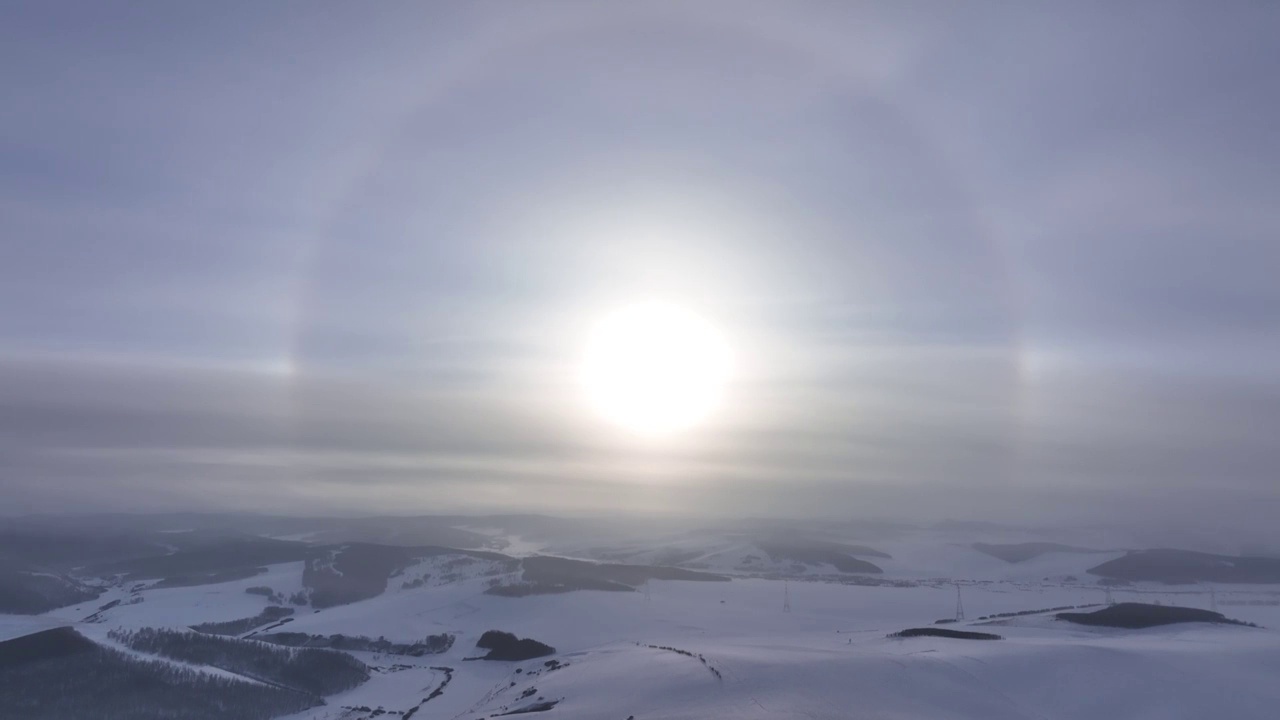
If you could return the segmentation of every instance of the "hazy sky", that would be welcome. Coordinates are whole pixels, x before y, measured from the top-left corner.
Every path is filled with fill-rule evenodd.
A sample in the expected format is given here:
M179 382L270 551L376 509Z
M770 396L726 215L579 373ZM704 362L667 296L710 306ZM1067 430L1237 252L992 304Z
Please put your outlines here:
M348 512L488 510L687 512L1181 521L1266 526L1280 511L1280 241L1280 5L1272 3L821 3L707 2L5 3L0 8L0 486L3 511L181 508ZM681 303L719 325L739 362L722 412L697 430L656 443L610 430L584 408L574 373L589 322L610 308L648 297Z

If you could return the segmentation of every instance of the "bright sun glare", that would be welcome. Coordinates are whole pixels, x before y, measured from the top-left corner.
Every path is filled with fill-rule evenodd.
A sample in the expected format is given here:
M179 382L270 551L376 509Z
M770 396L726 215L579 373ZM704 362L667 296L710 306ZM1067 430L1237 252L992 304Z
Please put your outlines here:
M582 368L582 378L590 402L594 409L611 422L641 434L656 435L687 429L706 419L719 403L730 374L731 359L729 349L714 326L697 315L677 306L658 302L647 302L626 307L607 315L591 331Z

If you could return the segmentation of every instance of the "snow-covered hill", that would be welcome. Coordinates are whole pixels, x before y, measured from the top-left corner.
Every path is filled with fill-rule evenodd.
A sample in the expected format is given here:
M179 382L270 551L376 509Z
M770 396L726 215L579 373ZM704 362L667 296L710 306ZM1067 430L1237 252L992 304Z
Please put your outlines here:
M1270 718L1280 703L1280 688L1272 681L1280 668L1280 631L1197 624L1139 631L1084 628L1037 616L1003 621L993 628L1006 639L986 642L932 638L888 639L888 633L954 615L957 589L939 579L895 588L743 577L728 583L650 581L646 592L580 592L512 598L485 594L500 564L437 556L409 567L378 597L322 610L299 606L287 630L314 635L359 635L405 642L444 632L457 637L445 654L410 657L363 652L352 653L372 668L372 678L358 688L327 698L327 704L293 716L293 720L349 720L372 717L376 710L398 717L475 719L546 706L546 718L812 718L885 717L1063 719L1107 717ZM161 589L115 587L99 599L33 618L0 620L9 635L69 623L97 640L113 627L180 626L256 615L269 600L244 590L264 584L286 594L301 588L302 562L272 565L264 575L216 585ZM1077 567L1052 554L1014 579L959 580L967 617L1100 601L1100 590L1033 576L1052 570L1060 573ZM1215 602L1240 619L1280 627L1280 597L1271 586L1222 587L1212 599L1199 587L1138 586L1124 593L1150 601L1200 606ZM502 629L555 646L555 656L519 662L479 662L475 642L487 629ZM890 546L895 562L912 562L910 548ZM965 574L983 569L975 559Z
M794 718L898 717L1066 720L1090 718L1272 718L1280 700L1280 585L1129 583L1106 589L1089 570L1126 555L1119 544L990 527L865 528L844 524L800 526L751 521L704 527L548 523L545 518L517 516L478 523L437 517L433 530L456 528L482 540L486 550L379 544L338 538L336 545L261 541L240 533L221 539L213 530L175 542L169 554L80 569L76 581L102 590L101 596L34 616L0 616L0 641L67 625L88 639L121 650L109 632L154 627L222 632L252 643L341 648L368 667L369 679L353 689L308 698L291 720L361 720L383 717L477 720L520 711L550 718ZM1140 631L1070 625L1044 613L983 620L993 615L1101 603L1108 599L1208 608L1263 627L1189 624ZM517 662L482 661L476 643L487 630L502 630L552 646L555 654ZM997 633L998 641L887 637L897 631L956 617L959 600L966 618L943 627ZM220 680L259 682L227 670L181 667ZM178 578L187 556L198 559L203 578ZM304 523L284 523L279 530L306 530Z

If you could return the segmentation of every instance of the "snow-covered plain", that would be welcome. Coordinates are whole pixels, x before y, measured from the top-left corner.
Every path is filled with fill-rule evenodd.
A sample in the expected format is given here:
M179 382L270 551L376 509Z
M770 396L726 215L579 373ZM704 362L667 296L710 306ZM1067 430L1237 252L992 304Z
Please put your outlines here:
M1218 586L1215 601L1223 613L1267 628L1190 624L1143 630L1086 629L1037 614L982 624L979 615L1102 602L1105 593L1084 570L1115 555L1054 553L1013 565L958 545L923 547L877 544L894 557L879 561L888 577L910 581L906 587L857 585L837 582L739 577L730 582L651 581L647 592L580 592L512 598L484 594L496 569L485 561L448 564L449 556L431 558L391 579L384 595L318 611L303 607L284 629L295 632L381 636L400 643L447 631L458 638L450 651L420 658L354 653L375 670L370 681L290 720L356 720L378 709L419 720L485 718L549 701L557 704L538 718L944 718L1092 720L1099 718L1275 718L1280 703L1280 615L1280 590L1273 586ZM32 618L0 617L0 629L10 636L59 624L71 624L99 640L113 627L180 626L254 616L268 600L244 590L261 584L287 595L301 588L302 563L286 563L253 578L214 585L165 589L115 588L97 600ZM547 658L515 663L471 660L479 635L492 628L553 644L560 667L547 667ZM1005 640L891 639L885 635L954 615L957 590L958 582L968 620L948 627L999 633ZM1139 586L1115 591L1115 598L1208 608L1211 598L1203 586ZM86 622L103 604L123 601ZM428 573L420 587L403 585Z

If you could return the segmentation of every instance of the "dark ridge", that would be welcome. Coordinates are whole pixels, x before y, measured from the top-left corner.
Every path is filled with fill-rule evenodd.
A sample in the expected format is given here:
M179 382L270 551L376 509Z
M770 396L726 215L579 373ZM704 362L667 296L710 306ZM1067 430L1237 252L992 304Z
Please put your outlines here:
M478 522L477 518L457 516L298 517L229 513L121 513L71 516L50 515L0 519L0 547L6 532L50 536L80 541L83 547L73 544L58 556L67 556L77 566L136 557L157 556L175 544L184 549L200 544L209 545L234 537L258 536L267 538L290 535L308 535L311 544L330 544L364 542L406 546L442 546L464 548L488 548L494 540L488 536L451 526ZM113 539L118 548L98 543L98 538ZM35 557L24 551L23 557Z
M65 571L84 565L111 562L137 557L156 555L166 550L155 538L109 530L97 532L90 528L68 527L25 527L20 518L8 520L9 527L0 531L0 565L9 564Z
M315 524L316 532L310 537L314 542L326 544L351 543L364 543L417 548L426 547L441 547L475 549L489 547L493 541L491 537L470 531L448 526L428 517L371 517L367 518L341 518Z
M785 549L798 549L802 551L829 551L851 556L871 557L883 559L892 559L891 555L880 550L863 545L845 543L830 539L823 539L792 529L779 529L767 535L758 535L756 542L757 546L769 545Z
M385 590L389 577L415 562L410 548L358 543L328 548L308 560L303 571L303 584L310 592L310 602L313 607L319 609L355 602L381 595Z
M1019 563L1052 552L1090 554L1107 552L1107 551L1084 548L1049 542L1033 542L1009 544L992 544L976 542L972 544L973 549L983 553L1010 563Z
M486 590L488 594L517 597L526 595L559 593L581 590L630 591L650 580L673 580L727 582L730 577L672 567L645 565L614 564L545 556L535 556L521 559L523 583L515 585L500 585Z
M881 568L867 561L855 557L856 551L864 548L820 541L793 539L772 539L756 542L757 546L774 561L785 560L811 565L816 564L830 564L842 573L879 574L883 572ZM877 556L889 556L877 552Z
M1174 584L1204 582L1237 583L1280 583L1280 559L1264 557L1238 557L1171 549L1154 549L1131 552L1122 557L1101 564L1088 570L1092 574L1115 579L1131 581L1153 581Z
M66 626L42 631L0 642L0 668L4 668L92 651L97 646L70 627Z
M620 548L602 547L594 547L583 550L580 554L595 561L631 564L641 564L653 566L668 566L675 567L695 559L705 554L705 550L693 550L678 548L669 548L624 547ZM640 555L649 555L648 559L636 562L630 561Z
M98 590L81 584L70 578L42 573L28 568L0 565L0 613L23 614L38 614L61 607L95 599L102 593Z
M316 548L317 552L308 560L303 573L303 585L310 590L310 602L313 607L319 609L350 603L378 596L384 592L389 579L421 559L443 555L454 555L506 563L514 570L517 560L498 553L438 547L410 547L361 543Z
M217 541L210 545L181 550L174 553L105 564L93 569L96 573L106 575L124 574L129 580L205 575L302 560L314 554L314 549L304 543L261 538L238 537Z
M240 568L204 573L194 573L165 577L151 587L158 589L167 588L187 587L223 583L244 579L268 572L266 567L253 567L249 568Z
M1200 622L1238 625L1256 627L1255 625L1227 618L1219 613L1203 609L1138 603L1122 603L1089 613L1057 613L1057 619L1084 625L1136 629L1191 622Z
M934 627L926 627L924 628L910 628L888 635L889 638L930 637L936 637L956 639L979 640L1002 640L1002 636L990 633L963 631Z

